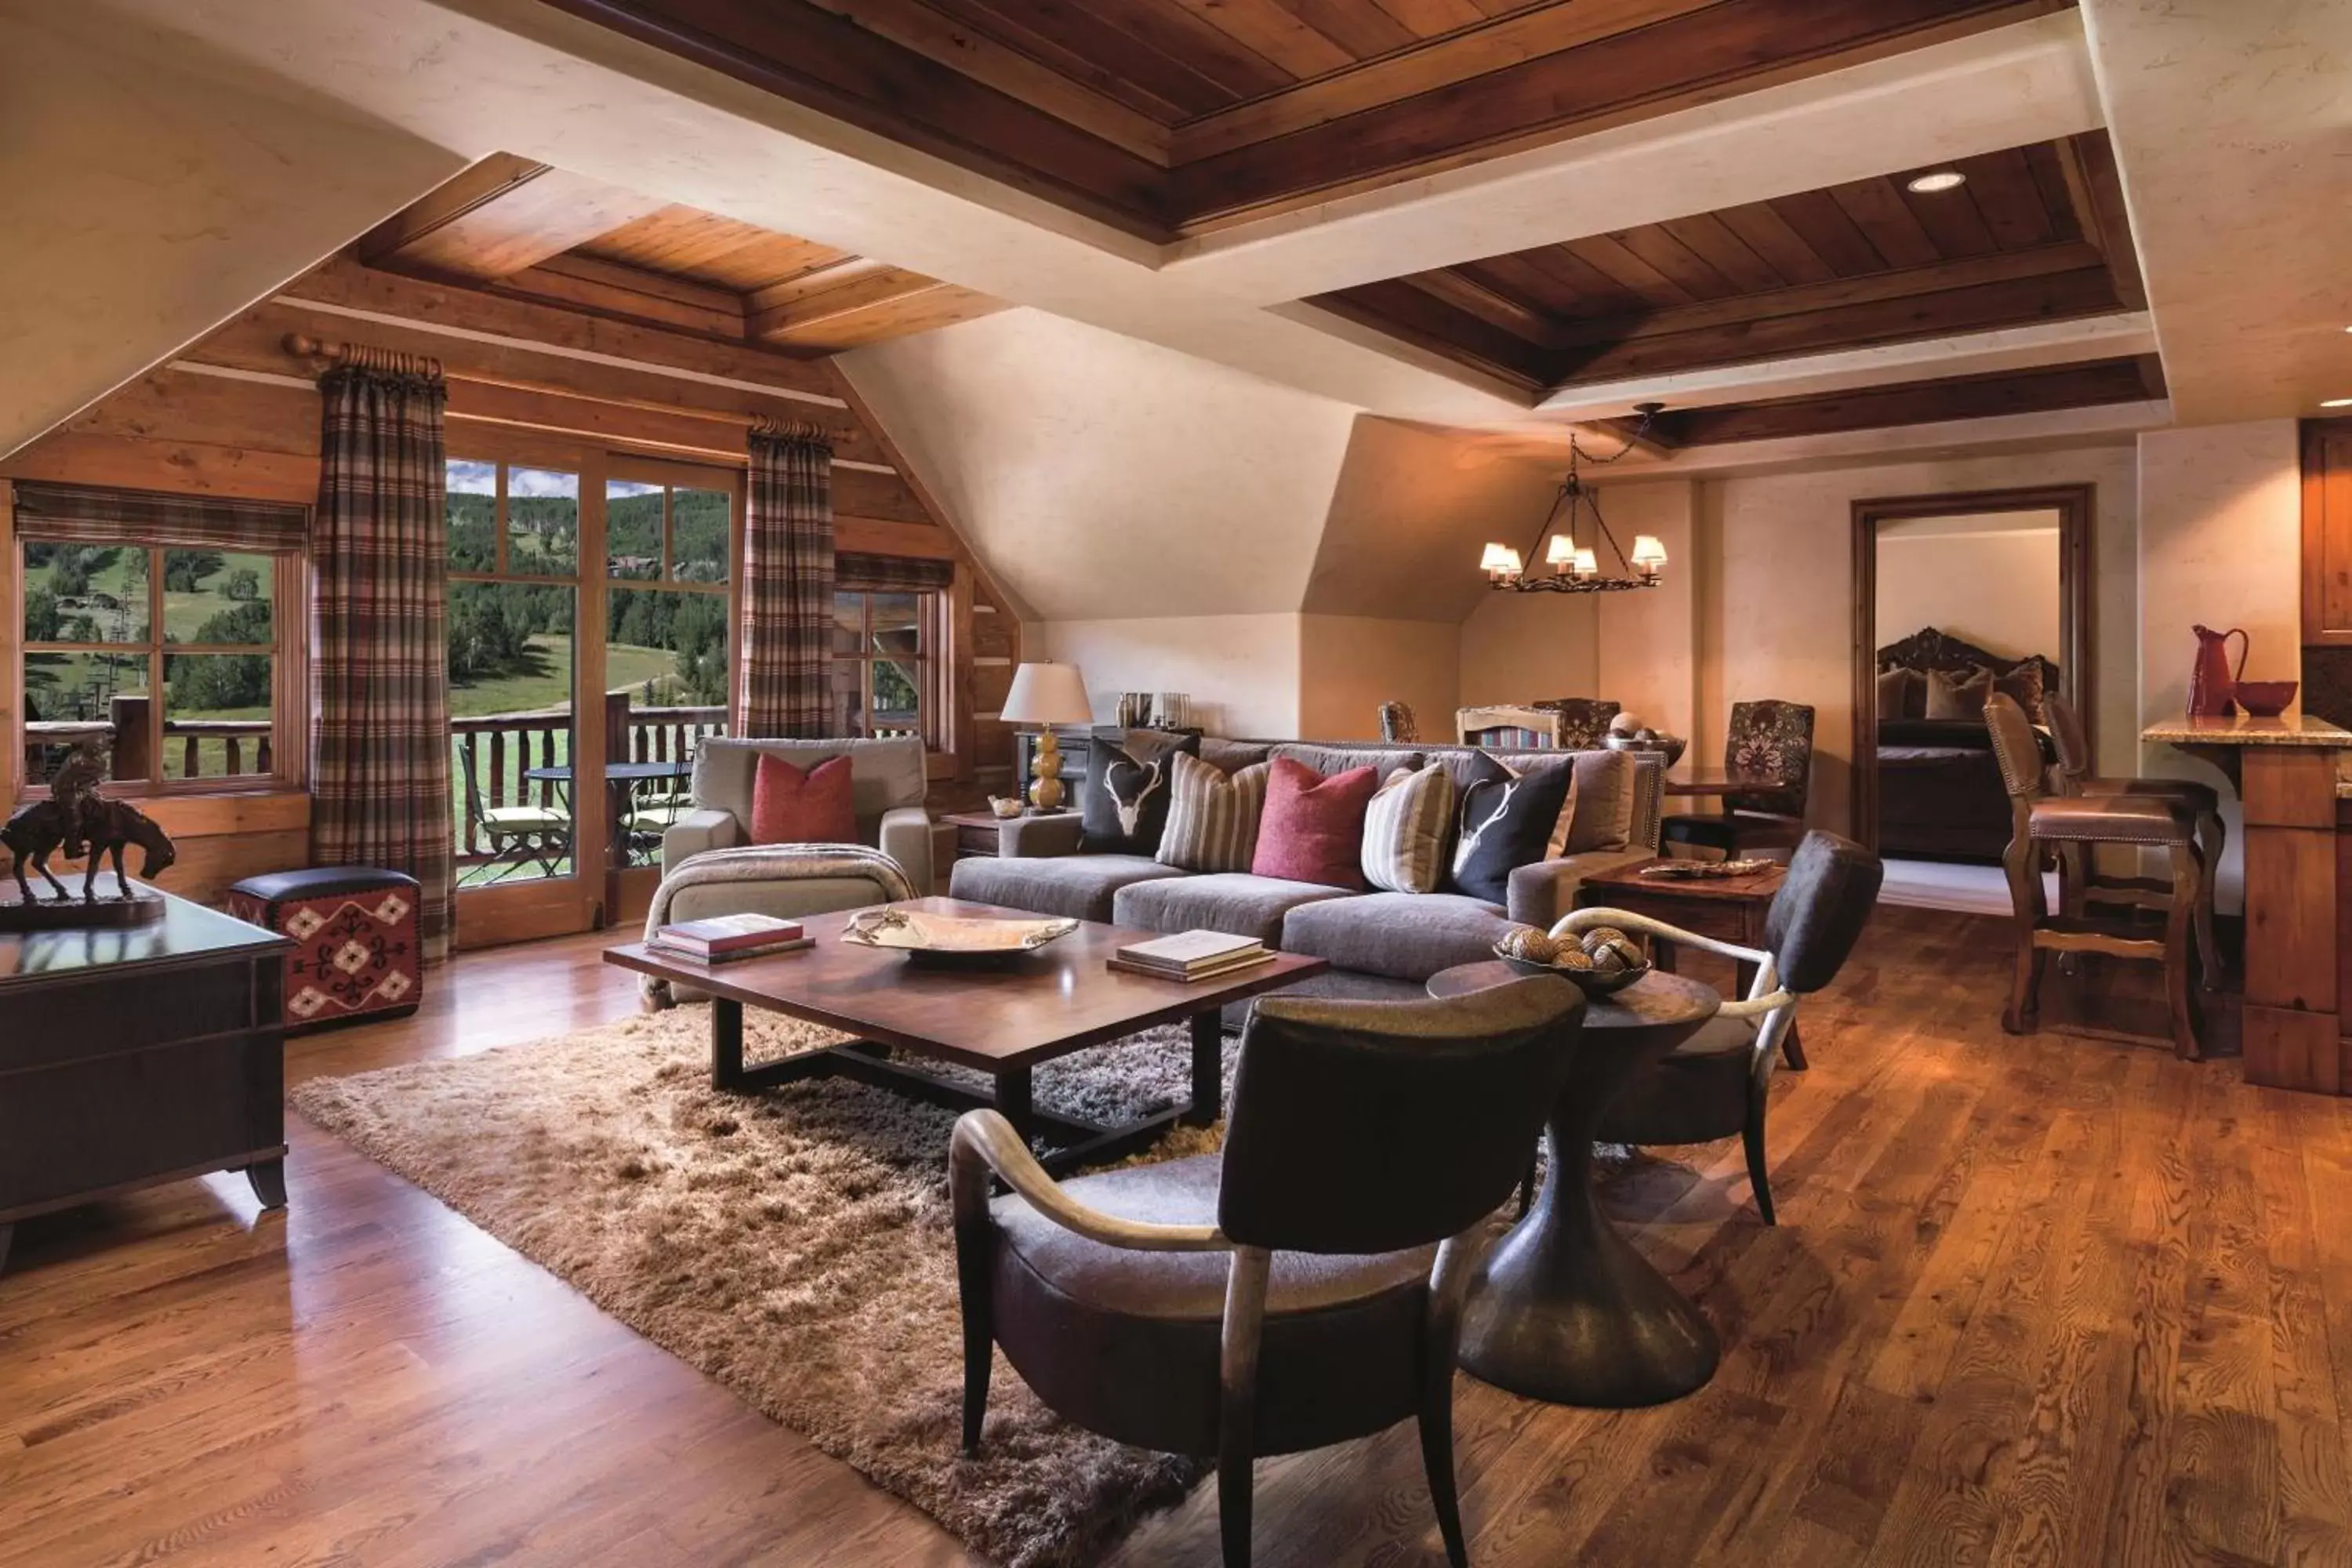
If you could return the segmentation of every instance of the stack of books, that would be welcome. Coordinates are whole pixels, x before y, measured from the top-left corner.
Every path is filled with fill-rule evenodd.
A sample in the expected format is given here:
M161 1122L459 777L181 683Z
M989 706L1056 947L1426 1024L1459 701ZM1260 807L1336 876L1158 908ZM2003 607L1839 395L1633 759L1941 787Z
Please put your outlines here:
M1119 948L1106 963L1113 969L1184 983L1219 976L1272 961L1276 954L1256 940L1212 931L1191 931Z
M664 925L644 945L651 952L713 964L811 947L814 942L797 921L755 913L742 913Z

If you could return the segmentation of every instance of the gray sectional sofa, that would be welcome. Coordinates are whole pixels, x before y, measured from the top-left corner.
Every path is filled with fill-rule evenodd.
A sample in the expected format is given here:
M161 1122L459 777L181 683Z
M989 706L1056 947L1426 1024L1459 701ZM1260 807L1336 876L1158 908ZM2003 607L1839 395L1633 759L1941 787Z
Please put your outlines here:
M951 871L950 891L961 899L1164 932L1207 929L1255 937L1285 951L1326 958L1333 969L1299 989L1330 995L1418 996L1427 978L1444 968L1490 958L1492 943L1516 922L1547 927L1573 908L1582 878L1656 855L1664 771L1661 756L1636 753L1634 817L1627 846L1519 866L1509 877L1507 906L1454 893L1356 892L1245 874L1187 872L1143 856L1080 853L1078 813L1018 818L1003 826L999 857L960 859ZM1275 756L1290 756L1322 773L1371 764L1384 776L1396 768L1441 763L1462 781L1475 749L1457 746L1400 747L1378 743L1207 741L1202 742L1202 759L1227 772ZM1490 752L1507 764L1561 761L1570 752Z

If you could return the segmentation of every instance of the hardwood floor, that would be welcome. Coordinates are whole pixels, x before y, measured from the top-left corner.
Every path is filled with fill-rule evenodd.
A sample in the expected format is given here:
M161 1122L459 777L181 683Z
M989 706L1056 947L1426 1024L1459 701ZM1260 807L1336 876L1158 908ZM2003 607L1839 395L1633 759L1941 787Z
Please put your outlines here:
M1456 1411L1464 1511L1482 1568L1673 1563L2352 1563L2352 1236L2335 1203L2352 1189L2352 1106L2240 1084L2235 1060L2184 1065L2154 1047L1998 1030L2006 949L2000 927L1978 917L1885 909L1835 990L1806 1004L1811 1072L1778 1079L1769 1136L1781 1226L1755 1220L1736 1140L1637 1162L1612 1184L1612 1208L1721 1327L1727 1354L1714 1384L1685 1402L1646 1412L1579 1412L1536 1405L1462 1378ZM0 1564L953 1564L977 1561L929 1521L648 1343L408 1184L292 1117L291 1210L260 1220L239 1177L187 1184L23 1226L0 1292ZM469 955L437 975L416 1018L295 1042L294 1079L529 1039L628 1012L630 979L596 963L597 937ZM1269 1568L1442 1563L1409 1426L1366 1442L1260 1466L1255 1560ZM1216 1563L1214 1494L1148 1523L1113 1561L1124 1568Z

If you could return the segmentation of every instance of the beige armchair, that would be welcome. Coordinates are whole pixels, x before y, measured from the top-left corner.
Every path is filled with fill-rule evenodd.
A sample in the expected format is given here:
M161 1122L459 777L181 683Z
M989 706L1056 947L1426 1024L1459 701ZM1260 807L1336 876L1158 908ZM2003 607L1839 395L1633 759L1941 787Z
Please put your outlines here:
M928 787L924 745L919 738L792 740L742 740L713 736L702 741L695 757L690 807L663 835L663 866L666 878L695 853L748 844L758 756L763 752L777 755L803 769L844 754L852 760L854 805L860 841L896 860L919 897L932 891L931 824L923 805Z

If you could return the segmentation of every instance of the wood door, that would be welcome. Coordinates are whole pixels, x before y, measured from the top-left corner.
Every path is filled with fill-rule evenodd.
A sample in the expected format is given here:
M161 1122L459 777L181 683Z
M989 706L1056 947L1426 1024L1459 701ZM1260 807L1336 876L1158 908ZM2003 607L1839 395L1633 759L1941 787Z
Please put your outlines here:
M2312 420L2303 424L2302 641L2307 646L2352 647L2352 420Z

